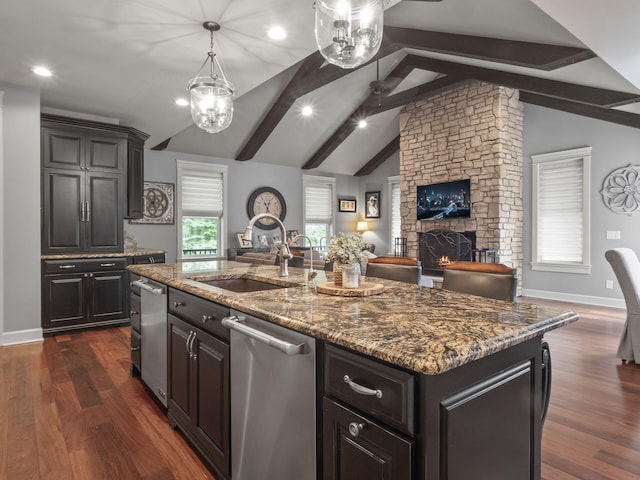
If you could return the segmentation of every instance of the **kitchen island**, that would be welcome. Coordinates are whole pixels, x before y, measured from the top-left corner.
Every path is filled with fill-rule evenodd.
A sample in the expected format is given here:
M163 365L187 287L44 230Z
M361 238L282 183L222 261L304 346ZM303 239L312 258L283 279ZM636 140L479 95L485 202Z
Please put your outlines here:
M392 478L454 480L512 478L540 479L540 443L550 365L543 362L542 336L545 332L577 320L577 314L535 305L494 300L379 279L374 280L384 285L383 294L364 297L344 297L319 294L306 283L306 270L291 267L288 279L278 277L278 267L220 261L130 266L131 271L166 285L175 290L251 315L312 337L319 341L317 387L319 394L318 416L323 432L318 472L324 478L348 478L345 472L355 472L363 478ZM287 288L245 293L237 293L202 283L211 279L250 278L281 284ZM376 375L388 384L389 394L379 401L386 406L376 406L375 396L353 394L343 372L335 370L352 364L369 391L375 387ZM325 282L324 272L319 272L316 282Z

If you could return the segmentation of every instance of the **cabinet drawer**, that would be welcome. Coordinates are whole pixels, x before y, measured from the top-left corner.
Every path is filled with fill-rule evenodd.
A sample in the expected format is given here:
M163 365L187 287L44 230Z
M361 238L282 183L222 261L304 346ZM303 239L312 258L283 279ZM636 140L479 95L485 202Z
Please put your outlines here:
M141 336L137 331L132 330L130 339L131 351L131 362L140 372L141 368Z
M133 293L130 294L130 322L131 328L138 332L142 331L141 330L141 305L140 296Z
M370 415L391 426L411 435L415 433L415 377L411 374L383 363L338 348L327 344L324 359L324 384L325 394L338 399Z
M44 260L44 269L45 273L63 273L86 272L93 272L119 270L125 270L127 263L126 258L100 258L98 259L79 259L57 260Z
M169 291L169 312L190 323L200 328L221 338L229 340L229 330L221 325L221 319L231 314L229 308L184 292L170 288Z

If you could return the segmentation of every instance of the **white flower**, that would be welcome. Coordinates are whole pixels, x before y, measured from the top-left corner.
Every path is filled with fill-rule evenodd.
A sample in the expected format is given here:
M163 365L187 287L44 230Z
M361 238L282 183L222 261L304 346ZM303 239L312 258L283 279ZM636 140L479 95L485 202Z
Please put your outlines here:
M362 239L362 234L356 233L348 236L341 232L331 238L329 245L327 256L327 260L342 264L354 264L360 262L363 248L364 250L365 245Z

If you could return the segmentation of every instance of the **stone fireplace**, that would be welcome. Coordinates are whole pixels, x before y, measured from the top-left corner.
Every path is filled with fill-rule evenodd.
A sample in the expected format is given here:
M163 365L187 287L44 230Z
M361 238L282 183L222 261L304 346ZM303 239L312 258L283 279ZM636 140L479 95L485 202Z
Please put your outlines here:
M407 237L407 255L420 259L423 234L435 231L445 231L462 233L475 232L474 245L470 248L485 248L497 250L499 262L521 270L523 257L522 244L523 212L522 201L522 174L523 164L522 143L523 107L517 90L470 80L415 103L406 105L400 116L401 224L403 237ZM459 219L419 221L416 216L417 186L467 178L471 180L471 219Z

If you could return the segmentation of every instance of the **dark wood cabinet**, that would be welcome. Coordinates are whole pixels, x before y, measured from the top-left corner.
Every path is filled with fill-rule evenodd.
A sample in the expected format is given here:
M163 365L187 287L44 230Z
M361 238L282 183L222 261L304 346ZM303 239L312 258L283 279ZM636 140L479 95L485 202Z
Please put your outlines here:
M358 479L377 480L413 480L413 442L385 428L373 421L330 399L323 398L323 449L324 461L323 470L325 479L346 480Z
M72 259L61 261L44 261L42 288L43 309L42 324L44 333L51 333L90 326L120 324L129 321L127 294L127 284L126 259Z
M173 289L169 289L168 338L168 419L173 426L179 427L204 457L220 478L230 478L230 376L228 330L220 325L222 318L230 313L228 308Z
M130 141L128 148L127 171L127 209L125 218L132 219L142 218L144 213L144 153L143 144Z
M42 252L46 254L91 252L96 253L111 253L124 251L123 220L131 211L131 218L141 218L143 174L143 145L148 135L131 128L48 115L42 115L41 125L42 185Z

